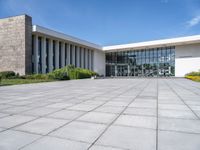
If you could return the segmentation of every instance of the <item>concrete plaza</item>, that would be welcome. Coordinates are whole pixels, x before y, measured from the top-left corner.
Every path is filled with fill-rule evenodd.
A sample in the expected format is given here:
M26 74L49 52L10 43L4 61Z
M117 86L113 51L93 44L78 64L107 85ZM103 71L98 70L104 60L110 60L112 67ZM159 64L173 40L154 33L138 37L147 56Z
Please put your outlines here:
M127 149L136 150L200 150L200 83L184 79L148 79L142 78L140 79L118 79L80 80L44 83L21 85L0 87L0 150L14 150L18 149L27 150L84 150L88 149L93 150L123 150Z

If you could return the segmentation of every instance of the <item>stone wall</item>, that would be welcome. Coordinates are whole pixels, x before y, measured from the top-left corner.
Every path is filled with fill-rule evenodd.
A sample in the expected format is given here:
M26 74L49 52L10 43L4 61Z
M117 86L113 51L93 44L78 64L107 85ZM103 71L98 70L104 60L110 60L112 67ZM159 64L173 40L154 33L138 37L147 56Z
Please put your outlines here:
M0 71L14 71L22 75L27 74L32 72L31 68L31 60L32 52L31 54L32 34L32 18L26 15L20 15L22 16L17 16L8 18L0 19Z

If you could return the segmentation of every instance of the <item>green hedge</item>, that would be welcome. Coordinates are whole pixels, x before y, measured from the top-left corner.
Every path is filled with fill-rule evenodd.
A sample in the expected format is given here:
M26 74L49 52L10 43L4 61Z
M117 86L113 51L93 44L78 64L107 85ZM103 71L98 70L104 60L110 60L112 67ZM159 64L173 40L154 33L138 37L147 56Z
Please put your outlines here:
M191 72L185 75L186 76L200 76L200 71L196 72Z
M66 68L58 69L57 69L52 72L47 74L48 78L58 80L69 80L67 68L65 67Z
M7 78L11 78L16 76L15 72L13 71L2 71L4 72L0 72L1 77L6 79Z
M46 74L38 74L26 75L20 76L17 74L14 73L16 72L10 71L0 72L0 81L1 79L1 78L10 79L34 79L51 80L62 80L79 79L90 78L90 77L98 74L94 72L87 69L77 68L76 69L73 65L69 65L69 66L59 69L57 69L50 73Z
M94 72L87 69L77 68L76 69L73 65L69 65L69 66L59 69L57 69L52 72L48 74L49 78L60 80L78 79L91 78L89 77L93 76L98 74Z

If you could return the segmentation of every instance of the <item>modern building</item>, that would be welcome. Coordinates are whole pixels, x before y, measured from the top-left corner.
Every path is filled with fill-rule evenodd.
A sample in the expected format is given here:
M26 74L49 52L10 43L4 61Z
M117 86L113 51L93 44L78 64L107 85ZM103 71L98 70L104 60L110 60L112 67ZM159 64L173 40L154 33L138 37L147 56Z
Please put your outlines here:
M42 73L44 74L65 66L71 64L75 66L92 70L102 75L111 76L129 76L146 77L150 76L154 77L163 76L169 76L182 77L187 73L193 71L198 71L200 68L200 35L152 41L120 45L108 46L103 47L99 45L71 36L58 32L36 25L32 25L32 17L25 15L11 17L0 19L0 71L6 71L11 70L21 74Z

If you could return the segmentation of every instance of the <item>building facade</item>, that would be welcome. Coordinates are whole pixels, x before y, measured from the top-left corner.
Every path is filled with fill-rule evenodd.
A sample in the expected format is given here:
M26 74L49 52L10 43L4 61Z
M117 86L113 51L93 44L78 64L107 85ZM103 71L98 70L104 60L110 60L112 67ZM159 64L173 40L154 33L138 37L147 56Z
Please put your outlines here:
M24 74L40 73L44 74L71 64L77 67L89 69L94 71L101 75L108 76L125 76L148 77L173 76L178 77L182 77L187 73L193 71L198 71L200 68L200 35L185 37L161 40L129 44L109 46L103 47L99 45L91 43L87 41L42 27L37 25L32 25L32 18L26 15L23 15L0 19L0 71L6 71L11 70L23 75Z

